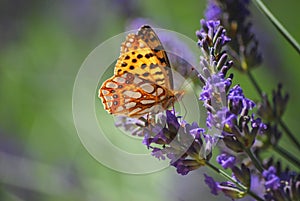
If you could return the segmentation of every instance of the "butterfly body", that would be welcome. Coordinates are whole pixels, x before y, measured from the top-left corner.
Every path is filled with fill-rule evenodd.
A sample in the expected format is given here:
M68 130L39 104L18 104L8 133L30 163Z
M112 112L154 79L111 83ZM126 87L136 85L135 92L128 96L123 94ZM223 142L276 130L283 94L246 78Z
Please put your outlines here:
M115 68L114 75L103 83L99 90L99 97L101 98L105 108L110 113L116 115L122 115L139 118L147 114L155 114L163 111L172 105L182 94L182 92L173 90L173 81L171 67L164 49L156 34L149 26L146 25L141 27L138 34L129 34L124 42L121 46L121 54L116 64Z

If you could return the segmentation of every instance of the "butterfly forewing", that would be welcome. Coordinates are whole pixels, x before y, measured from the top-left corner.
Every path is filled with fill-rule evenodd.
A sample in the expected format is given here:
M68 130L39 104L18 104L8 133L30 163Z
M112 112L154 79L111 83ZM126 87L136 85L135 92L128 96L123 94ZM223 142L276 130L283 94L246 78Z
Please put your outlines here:
M157 59L160 61L161 65L161 70L165 75L165 77L168 77L168 83L166 84L168 88L173 89L173 79L171 70L171 66L165 50L158 36L157 35L149 25L145 25L141 27L142 28L138 31L138 35L141 39L142 40L146 42L149 47L154 53Z
M172 75L170 65L168 58L158 37L150 26L145 25L140 28L137 34L129 34L126 38L125 42L121 46L121 54L117 62L115 69L115 75L120 75L124 73L129 72L137 75L145 79L149 79L158 84L167 87L165 88L173 89Z

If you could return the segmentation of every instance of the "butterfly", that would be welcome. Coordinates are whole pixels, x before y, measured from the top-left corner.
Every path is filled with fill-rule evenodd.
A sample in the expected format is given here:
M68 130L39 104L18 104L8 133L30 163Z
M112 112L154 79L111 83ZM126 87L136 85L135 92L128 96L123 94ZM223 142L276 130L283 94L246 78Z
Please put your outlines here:
M173 80L170 63L166 53L157 35L149 25L143 25L138 31L136 35L132 33L127 35L125 42L122 43L120 55L116 63L113 76L105 81L99 89L98 97L101 99L105 109L111 114L118 115L122 115L130 117L139 118L147 114L156 114L165 110L171 106L183 95L182 91L173 90Z

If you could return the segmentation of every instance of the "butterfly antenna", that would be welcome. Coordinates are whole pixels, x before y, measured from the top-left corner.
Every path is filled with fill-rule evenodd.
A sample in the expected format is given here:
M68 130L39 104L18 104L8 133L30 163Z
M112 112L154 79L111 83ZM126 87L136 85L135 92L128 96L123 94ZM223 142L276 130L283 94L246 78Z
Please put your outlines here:
M201 79L200 81L198 74L199 76L199 72L195 69L197 68L193 67L191 68L190 69L190 73L187 73L187 74L192 76L188 77L188 79L185 79L185 82L183 82L181 87L179 88L184 90L182 91L186 91L184 89L188 87L189 86L194 87L192 86L196 86L195 85L195 84L199 84L202 89L202 84ZM184 118L186 117L188 112L187 113L187 108L183 103L182 105L183 109L183 113L182 117ZM181 98L177 98L178 103L179 101L179 99ZM173 105L173 111L174 109L174 103ZM194 85L193 85L191 86L192 85L190 84L194 84Z
M200 74L196 69L197 68L192 67L191 69L190 67L190 72L186 73L186 76L182 76L185 78L183 82L182 81L182 85L178 88L183 89L187 88L186 87L191 85L191 84L195 85L199 85L202 89L203 85L203 84L199 77L199 73ZM190 76L187 76L188 75Z
M182 116L184 120L187 115L187 109L185 105L183 104L182 103L183 109L183 115Z

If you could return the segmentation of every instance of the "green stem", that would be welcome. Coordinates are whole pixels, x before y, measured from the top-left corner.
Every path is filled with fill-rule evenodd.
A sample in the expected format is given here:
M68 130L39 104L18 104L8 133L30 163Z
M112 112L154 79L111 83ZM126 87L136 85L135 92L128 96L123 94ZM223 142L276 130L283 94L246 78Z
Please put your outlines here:
M299 54L300 52L300 46L297 42L281 24L273 15L263 3L261 0L255 0L253 1L256 5L271 21L274 25L283 35L298 52ZM281 119L278 120L278 121L280 125L290 139L292 143L294 143L298 149L299 151L300 149L300 144L298 140L296 139L292 133L287 127ZM248 76L255 87L260 96L262 97L262 91L252 75L248 70Z
M279 124L285 132L289 138L292 143L294 143L294 144L299 151L300 151L300 144L298 140L297 140L289 129L281 119L278 120Z
M232 182L239 188L244 192L246 192L251 196L257 200L260 201L264 201L264 199L260 198L257 194L253 192L242 184L238 182L231 177L225 172L220 169L219 169L212 164L207 161L206 160L206 165L212 169L214 171L228 180Z
M222 176L226 178L228 180L232 182L238 186L242 191L247 191L247 187L246 187L240 183L235 180L225 172L223 170L219 169L212 164L207 161L206 160L206 165Z
M295 157L285 150L279 146L277 145L278 146L273 146L274 151L281 155L284 158L289 161L289 162L293 164L299 168L300 168L300 161Z
M260 96L262 99L263 97L263 93L259 85L253 76L250 71L247 71L247 74L250 80L254 86L257 92Z
M247 154L258 171L262 173L264 169L261 164L257 159L249 148L245 148L244 150Z
M294 48L300 55L300 46L298 43L289 33L283 26L274 16L270 11L264 4L261 0L253 0L254 4L261 10L276 28L285 38Z

